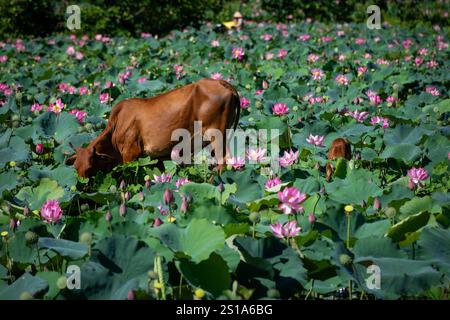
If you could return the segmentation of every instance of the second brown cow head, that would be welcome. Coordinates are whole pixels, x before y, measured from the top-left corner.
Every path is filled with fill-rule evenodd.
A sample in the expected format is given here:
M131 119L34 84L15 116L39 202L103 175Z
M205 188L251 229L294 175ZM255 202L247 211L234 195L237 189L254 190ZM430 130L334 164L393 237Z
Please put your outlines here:
M73 164L77 172L80 177L90 177L95 175L99 171L109 172L117 163L117 159L113 156L103 153L99 153L95 146L89 146L85 148L78 147L73 149L77 152L74 155L67 159L65 163L68 165L72 165Z

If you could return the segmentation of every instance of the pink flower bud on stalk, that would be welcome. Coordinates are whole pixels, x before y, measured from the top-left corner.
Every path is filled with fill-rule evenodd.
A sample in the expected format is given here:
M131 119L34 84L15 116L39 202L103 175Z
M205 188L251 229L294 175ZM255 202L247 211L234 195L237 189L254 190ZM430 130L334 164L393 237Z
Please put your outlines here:
M380 208L380 201L378 197L377 196L374 200L373 207L375 210L379 210Z
M127 299L130 300L135 300L135 294L133 290L130 290L127 295Z
M189 204L188 199L187 197L183 195L182 198L182 202L181 207L180 209L182 213L186 213L189 209Z
M106 212L105 219L108 223L109 222L112 220L112 215L110 211L109 210Z
M126 213L126 207L124 203L122 203L119 208L119 212L120 216L124 217Z
M42 154L43 152L43 144L40 143L36 145L35 152L38 154Z
M169 205L172 204L174 202L174 198L173 193L170 189L166 188L164 192L164 196L163 196L165 205Z
M159 227L163 222L160 220L162 219L156 218L153 223L154 228L155 227Z
M310 224L313 224L316 220L314 213L310 213L308 217L308 220Z

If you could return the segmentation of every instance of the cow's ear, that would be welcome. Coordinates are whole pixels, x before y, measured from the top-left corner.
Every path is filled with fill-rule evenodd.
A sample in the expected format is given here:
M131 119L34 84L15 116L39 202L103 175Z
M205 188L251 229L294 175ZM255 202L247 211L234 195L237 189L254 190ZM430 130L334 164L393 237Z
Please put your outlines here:
M77 156L76 155L76 154L70 157L71 158L66 159L65 164L68 165L73 165L73 164L75 161Z

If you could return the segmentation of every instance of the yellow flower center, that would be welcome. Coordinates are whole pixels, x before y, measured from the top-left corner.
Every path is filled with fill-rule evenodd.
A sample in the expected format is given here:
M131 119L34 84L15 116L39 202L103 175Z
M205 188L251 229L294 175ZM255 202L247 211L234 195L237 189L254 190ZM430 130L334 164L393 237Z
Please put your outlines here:
M345 212L347 213L351 213L354 209L352 205L346 205L344 208Z
M199 288L197 289L196 289L194 293L196 297L201 299L202 298L205 296L205 293L203 289Z

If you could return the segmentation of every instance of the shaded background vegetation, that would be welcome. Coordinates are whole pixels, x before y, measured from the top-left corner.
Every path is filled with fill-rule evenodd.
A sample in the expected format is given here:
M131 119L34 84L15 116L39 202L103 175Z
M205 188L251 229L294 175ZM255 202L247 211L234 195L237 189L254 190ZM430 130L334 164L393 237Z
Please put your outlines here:
M299 0L255 0L251 1L201 0L145 0L141 1L129 0L98 0L84 1L76 1L81 9L81 18L82 28L76 32L84 34L92 34L101 33L111 35L138 36L142 31L154 34L164 34L175 28L180 28L190 25L195 26L202 23L206 20L216 23L231 19L234 10L240 10L246 18L254 20L293 21L311 18L315 20L333 22L363 22L367 18L366 7L375 3L382 9L382 20L390 22L410 25L425 24L423 25L444 24L448 25L448 18L449 0L433 1L407 0L403 1L387 0L378 1L336 0L303 1ZM75 3L69 1L47 0L0 0L0 37L5 38L13 36L43 36L54 33L63 32L72 32L65 27L67 18L66 7Z

